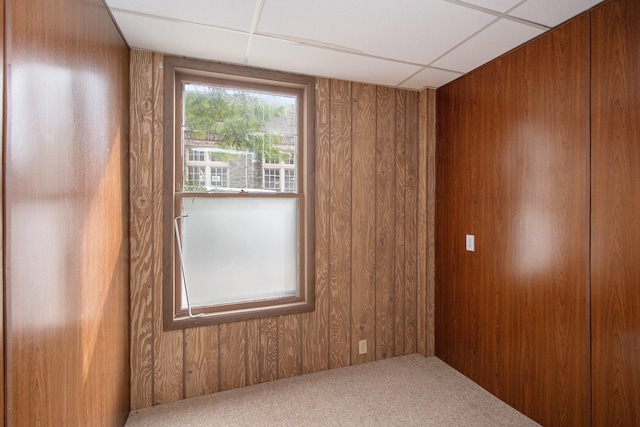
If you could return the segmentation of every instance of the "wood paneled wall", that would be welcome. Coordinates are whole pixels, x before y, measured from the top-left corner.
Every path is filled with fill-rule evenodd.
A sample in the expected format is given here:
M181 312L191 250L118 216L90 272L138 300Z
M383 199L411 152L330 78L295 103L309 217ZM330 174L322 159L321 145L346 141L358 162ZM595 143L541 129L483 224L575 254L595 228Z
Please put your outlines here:
M129 342L128 125L129 121L128 82L129 51L101 0L6 0L6 120L3 124L5 135L5 251L7 412L5 423L11 426L93 426L122 425L129 410Z
M437 128L438 132L436 212L436 355L509 404L545 426L589 426L590 369L589 308L589 16L585 15L437 90ZM465 234L475 234L475 252L465 251Z
M131 197L132 203L131 246L132 250L131 309L132 408L139 408L247 385L416 352L433 353L433 262L426 262L433 249L427 245L429 233L433 233L434 203L427 203L428 190L433 188L433 175L428 183L427 161L434 158L435 91L418 93L335 80L318 79L316 99L316 263L316 310L307 313L166 332L162 330L161 308L162 187L162 55L133 50L131 62L132 127L131 132ZM358 340L368 341L368 354L358 355Z
M0 421L5 422L5 325L4 268L4 226L0 227L0 241L3 242L0 248L0 268L3 273L0 276L0 284L3 291L0 294L0 375ZM4 117L5 91L5 79L4 75L5 61L5 4L4 0L0 0L0 88L0 117L2 118L0 158L4 159L5 135L5 121ZM4 197L2 197L0 203L0 224L4 224L3 216L4 214ZM0 173L0 188L4 193L4 173Z
M591 220L592 392L592 426L640 426L640 261L640 147L640 65L640 4L634 0L615 0L592 12L592 29L591 142L592 153L591 172L592 203Z

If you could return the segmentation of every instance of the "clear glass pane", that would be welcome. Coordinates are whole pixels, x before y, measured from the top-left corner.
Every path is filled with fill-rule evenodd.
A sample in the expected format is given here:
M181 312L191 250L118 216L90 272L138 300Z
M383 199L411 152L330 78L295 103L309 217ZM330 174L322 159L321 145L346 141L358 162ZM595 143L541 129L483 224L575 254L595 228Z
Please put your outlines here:
M183 88L184 112L183 141L183 191L236 192L243 190L253 192L286 192L293 193L297 192L295 180L275 179L274 176L285 177L285 171L295 171L297 162L298 101L295 95L265 92L204 84L185 84ZM225 181L215 170L225 167L228 175ZM202 180L191 171L193 167L202 168Z
M212 198L194 197L182 199L182 214L189 216L181 220L183 250L185 273L192 307L239 302L298 295L298 200L294 198L260 198L254 197L226 198ZM187 308L183 289L183 308Z

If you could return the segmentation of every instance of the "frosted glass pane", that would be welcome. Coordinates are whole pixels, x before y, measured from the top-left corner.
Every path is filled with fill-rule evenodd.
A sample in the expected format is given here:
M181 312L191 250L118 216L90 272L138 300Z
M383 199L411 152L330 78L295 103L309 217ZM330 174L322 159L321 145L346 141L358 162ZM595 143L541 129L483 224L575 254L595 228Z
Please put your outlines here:
M189 295L192 307L247 301L298 295L298 198L201 198L182 198L183 215L189 216L182 219L182 238L185 274L189 289ZM183 296L183 308L187 307Z

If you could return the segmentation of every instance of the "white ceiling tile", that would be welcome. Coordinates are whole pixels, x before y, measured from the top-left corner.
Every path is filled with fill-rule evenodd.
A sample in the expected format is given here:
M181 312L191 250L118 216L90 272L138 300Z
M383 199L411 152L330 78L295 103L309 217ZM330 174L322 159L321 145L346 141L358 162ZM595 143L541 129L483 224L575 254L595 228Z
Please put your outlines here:
M431 88L437 88L450 82L463 75L462 73L458 73L426 67L426 68L401 84L400 86L407 89L421 90L428 87Z
M311 1L289 0L266 0L257 31L262 34L282 36L315 44L357 51L371 55L426 65L495 19L495 16L477 10L440 0L397 0L391 3L386 0L369 0L364 7L360 2L337 0Z
M290 72L420 90L425 87L439 87L540 33L539 29L507 20L498 20L496 13L509 13L518 18L551 27L601 2L598 0L393 0L368 0L365 5L361 2L337 0L105 0L130 47L185 56L240 64L244 63L246 50L250 46L249 65ZM250 35L255 11L261 11L255 35ZM483 12L480 7L494 12Z
M507 11L522 1L520 0L463 0L463 2L474 5L494 11L501 13L503 13Z
M129 11L197 23L244 31L250 31L257 0L190 0L186 1L168 0L106 0L109 7Z
M512 11L509 15L550 27L554 27L561 23L601 2L602 0L529 0Z
M130 47L177 55L194 57L241 64L243 62L249 35L239 32L219 29L202 25L154 18L114 11L114 16Z
M251 45L248 61L248 65L252 66L316 76L383 85L388 86L395 86L420 69L418 66L374 58L315 47L293 42L258 36L254 36Z
M437 67L466 73L493 59L535 37L543 33L541 29L507 19L501 19L433 63L432 65Z

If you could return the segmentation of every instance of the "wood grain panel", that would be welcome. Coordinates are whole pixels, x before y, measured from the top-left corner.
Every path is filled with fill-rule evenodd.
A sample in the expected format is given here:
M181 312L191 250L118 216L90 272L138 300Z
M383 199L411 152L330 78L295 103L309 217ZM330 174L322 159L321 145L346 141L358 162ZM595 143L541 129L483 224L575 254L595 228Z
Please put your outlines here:
M278 367L278 322L277 318L265 318L260 320L260 330L259 353L258 359L259 363L259 376L260 382L272 381L277 379Z
M2 291L0 294L0 388L0 420L5 420L5 327L5 301L4 296L5 292L4 273L0 277L0 283ZM4 114L5 92L5 77L4 73L5 63L4 59L5 55L5 5L4 0L0 0L0 33L2 38L0 42L0 99L3 99L0 103L0 117L2 117L2 134L0 150L0 158L4 158L5 136ZM4 243L0 247L0 267L2 272L5 272L4 255ZM0 202L0 224L4 224L3 214L5 209L4 204L4 197ZM4 188L4 173L0 173L0 188ZM4 231L4 227L0 227L0 241L4 242Z
M0 371L0 420L5 420L5 362L5 338L4 334L5 316L5 312L4 308L5 304L4 296L5 292L4 279L4 274L0 278L0 284L2 287L2 293L0 293L0 319L2 319L2 329L0 329L0 365L2 368ZM0 103L0 117L2 117L2 145L0 148L0 156L4 159L4 149L6 142L5 140L4 105L5 80L4 75L4 41L5 37L4 22L4 0L0 0L0 34L2 34L2 40L0 44L0 81L2 86L0 89L0 99L3 99ZM0 267L4 273L4 243L3 243L0 250ZM4 188L4 173L0 173L0 188ZM4 224L3 208L0 212L0 224ZM4 226L0 230L0 240L4 241Z
M388 88L378 87L376 97L376 164L375 187L376 245L375 249L376 309L375 317L376 325L376 343L375 350L376 360L395 356L394 329L394 260L395 238L395 142L395 91Z
M640 424L640 277L640 223L637 218L640 207L640 111L638 107L640 88L638 47L640 43L640 6L637 1L617 0L609 3L593 12L591 23L592 27L591 138L592 160L591 238L592 388L592 426L631 426Z
M316 102L315 168L315 198L315 258L316 276L315 293L315 311L302 315L302 343L303 347L302 356L302 373L309 373L329 369L329 255L330 221L329 213L330 199L330 167L331 115L330 108L331 84L329 79L317 79Z
M330 228L329 254L330 280L329 318L330 338L329 344L330 350L329 368L348 366L351 362L351 304L351 235L352 231L351 216L351 166L352 162L351 145L351 82L331 80L331 131L330 172L331 176L330 193L330 210L329 214Z
M417 255L418 241L417 223L418 203L418 93L408 91L406 99L406 129L405 198L405 275L404 310L405 314L404 319L405 323L404 332L404 354L410 354L417 351L417 339L418 265Z
M473 189L478 187L471 172L478 169L472 163L477 156L468 152L467 139L475 138L472 115L465 112L465 108L469 108L467 102L472 102L478 97L475 73L471 73L468 77L458 82L455 89L450 92L445 89L437 91L438 125L438 136L436 192L436 312L435 316L436 328L436 354L453 366L466 366L468 376L473 375L478 376L479 363L471 363L468 358L477 359L478 341L477 293L473 294L476 287L477 280L462 281L458 278L472 274L466 271L473 268L475 259L474 254L464 254L459 247L460 236L469 233L476 233L475 222L468 223L464 215L471 200L464 191L473 193ZM448 143L452 137L440 130L440 125L445 119L450 127L455 121L456 135L471 135L458 144ZM460 167L461 174L448 173L440 169L445 164L447 171ZM447 107L447 112L440 115L442 105ZM458 339L444 335L453 333ZM447 114L451 114L455 118L449 119ZM446 142L447 146L439 149ZM457 96L458 92L465 96ZM463 186L467 182L471 183Z
M246 385L254 385L260 383L260 368L261 364L260 353L261 355L260 348L261 342L260 333L261 319L253 319L245 322L245 359Z
M425 178L427 183L426 194L426 226L427 230L426 239L427 248L426 261L426 338L426 356L431 356L435 355L435 224L436 174L436 145L437 141L436 128L436 90L429 89L427 92L427 119L426 131L427 135L426 160L427 162Z
M3 49L7 74L3 76L3 180L4 219L3 224L5 334L6 412L2 422L12 426L49 425L122 425L129 408L129 312L129 245L128 144L129 110L128 50L102 1L21 1L2 1Z
M545 426L589 425L589 306L588 302L589 204L589 20L584 15L438 90L437 97L438 134L436 196L436 355L500 398ZM464 250L465 234L475 234L475 253Z
M154 384L153 401L154 405L163 404L173 402L184 398L184 356L183 347L184 343L183 334L183 330L177 331L168 331L154 334ZM162 331L162 316L156 316L155 331ZM161 299L161 295L157 294L153 296L156 303L155 309L161 309L161 304L157 304Z
M130 338L132 371L136 373L131 379L131 409L137 409L153 405L153 310L152 261L153 249L151 234L152 230L152 192L153 178L151 162L153 158L153 53L147 52L133 51L131 57L131 74L138 77L131 80L131 138L130 149L131 237L131 276L130 305L132 322Z
M375 354L375 239L376 220L375 213L376 190L375 171L375 159L376 103L376 86L353 83L352 91L352 202L351 285L351 323L352 327L351 346L351 364L375 361ZM367 340L367 353L359 354L359 340Z
M396 147L395 168L396 172L395 187L395 243L394 266L394 287L395 317L394 321L395 343L395 356L404 355L405 309L405 255L406 251L405 244L405 226L406 222L405 213L405 207L406 193L405 189L406 175L406 153L407 149L406 136L406 91L396 91L395 116L396 127L395 131Z
M277 365L278 367L277 378L285 378L295 376L301 374L301 342L301 314L294 314L279 317L278 322Z
M163 329L162 312L162 300L163 296L162 285L163 266L161 262L162 258L162 241L164 231L162 225L162 196L164 175L163 166L163 125L163 72L161 66L163 55L154 53L153 64L154 95L153 100L153 154L152 158L153 170L153 208L154 212L152 237L153 241L153 284L154 334L154 395L153 400L154 404L169 403L184 398L184 366L183 353L184 339L182 330L159 333Z
M143 347L144 330L132 330L132 337L141 340L131 352L135 361L132 402L152 402L159 397L166 401L233 388L354 363L405 354L406 316L413 327L413 352L419 340L415 333L417 315L417 230L411 230L407 224L417 225L417 220L408 221L410 215L417 219L419 159L406 162L406 134L411 136L414 155L417 151L418 124L417 93L317 78L316 101L315 181L316 219L315 251L316 273L316 307L314 312L221 325L216 329L192 329L170 333L160 329L161 313L154 311L161 285L153 273L162 260L155 248L162 241L155 228L163 212L152 208L149 229L132 230L132 240L139 240L150 254L147 268L137 268L131 279L136 289L149 291L147 299L132 297L132 323L143 327L151 315L150 336L156 347ZM131 187L138 188L152 176L157 177L160 154L154 153L155 145L144 153L132 154L132 162L142 165ZM132 104L132 113L141 107L150 108L158 97L155 86L162 83L160 77L154 78L153 69L161 55L157 54L143 66L132 69L132 77L138 86L150 78L153 94L148 105L141 99L139 108ZM356 353L359 339L368 339L368 353L363 357ZM145 132L158 132L156 120L161 117L152 115ZM158 187L151 186L147 203L155 207ZM407 262L414 270L411 284L405 284ZM406 186L407 164L413 168L411 186ZM151 369L151 390L146 385L144 368ZM413 239L412 256L405 246L406 239ZM411 285L413 293L407 306L405 292ZM132 134L132 139L145 138L149 135ZM411 98L412 107L406 109L406 97ZM133 57L148 55L134 50Z
M184 394L186 398L194 397L218 391L218 359L219 327L216 325L197 328L192 328L184 330L184 361L185 389Z
M428 265L427 258L427 174L428 118L428 92L424 90L418 94L418 112L417 117L418 121L417 174L417 263L417 288L416 325L417 351L425 357L427 353L427 269Z
M236 323L223 324L219 325L219 390L221 391L241 387L246 384L245 350L245 322L234 322Z

